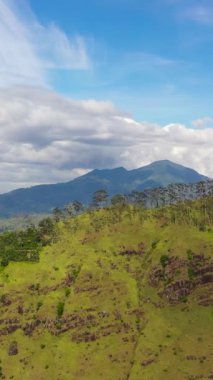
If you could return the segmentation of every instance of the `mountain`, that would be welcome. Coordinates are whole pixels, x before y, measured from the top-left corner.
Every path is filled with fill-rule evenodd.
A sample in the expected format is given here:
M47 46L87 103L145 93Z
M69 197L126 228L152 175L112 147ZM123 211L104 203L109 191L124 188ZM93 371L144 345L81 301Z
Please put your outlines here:
M145 189L166 186L172 183L192 183L209 180L208 178L198 173L194 170L172 162L168 160L155 161L149 165L133 170L129 171L122 167L111 169L100 170L96 169L86 174L71 181L64 183L34 186L30 188L22 189L18 189L8 193L0 195L0 217L5 217L17 214L26 213L42 213L49 212L55 207L62 207L66 204L75 200L78 200L85 204L89 203L94 192L100 189L106 189L110 195L121 193L125 194L129 193L133 190L141 191Z
M88 212L61 222L58 226L42 224L37 233L33 228L23 232L0 235L0 282L0 378L7 380L101 380L185 380L212 379L212 337L213 233L212 197L172 207L152 210L129 207L117 207ZM45 244L41 247L38 235ZM49 239L50 245L46 244Z

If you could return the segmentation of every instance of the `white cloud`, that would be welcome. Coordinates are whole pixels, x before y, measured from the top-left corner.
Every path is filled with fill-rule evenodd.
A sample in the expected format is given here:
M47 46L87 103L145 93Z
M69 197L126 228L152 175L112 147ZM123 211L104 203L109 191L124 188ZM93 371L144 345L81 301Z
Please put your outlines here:
M73 36L71 39L67 34L54 24L48 25L43 25L38 22L33 14L27 9L27 5L21 0L19 4L21 9L18 11L16 7L17 4L13 1L0 0L0 86L5 86L13 84L33 84L35 85L46 84L47 70L52 69L77 69L84 70L90 68L90 60L88 56L85 40L80 36Z
M41 63L36 54L28 36L29 35L27 27L18 19L12 10L4 0L0 0L0 84L5 85L13 83L21 83L25 82L34 83L42 83L44 78L44 72Z
M33 87L15 87L0 91L0 162L1 192L21 186L27 186L39 183L50 183L69 180L94 168L114 167L122 165L129 169L135 168L159 159L169 159L184 165L194 168L202 173L213 177L212 165L213 155L212 143L213 139L213 129L208 128L198 129L191 129L179 124L172 124L162 127L158 125L144 122L140 123L135 121L128 115L119 110L109 102L98 102L94 100L84 101L77 101L63 97L51 91Z
M36 24L35 31L36 41L35 39L37 50L42 58L43 64L45 68L50 69L63 69L68 70L77 69L84 70L90 68L90 62L87 51L86 46L84 39L80 36L76 36L71 39L61 30L54 24L51 24L45 27L40 24Z
M192 121L192 125L197 128L201 129L205 128L209 128L213 127L213 118L209 117L202 117L204 118L197 119Z

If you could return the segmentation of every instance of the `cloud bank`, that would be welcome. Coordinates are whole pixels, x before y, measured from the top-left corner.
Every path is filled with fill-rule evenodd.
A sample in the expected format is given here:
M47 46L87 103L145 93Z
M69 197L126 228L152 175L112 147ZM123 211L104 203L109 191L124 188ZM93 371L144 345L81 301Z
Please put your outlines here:
M140 123L134 120L128 115L118 109L111 102L98 102L94 100L77 101L64 97L49 90L36 87L16 87L0 90L0 168L1 186L0 193L21 186L28 186L39 183L50 183L69 180L94 168L100 168L122 166L130 169L142 166L153 161L166 158L193 168L209 176L213 177L212 163L213 157L212 143L213 139L213 129L206 127L199 129L191 128L178 124L172 124L164 126L144 122Z

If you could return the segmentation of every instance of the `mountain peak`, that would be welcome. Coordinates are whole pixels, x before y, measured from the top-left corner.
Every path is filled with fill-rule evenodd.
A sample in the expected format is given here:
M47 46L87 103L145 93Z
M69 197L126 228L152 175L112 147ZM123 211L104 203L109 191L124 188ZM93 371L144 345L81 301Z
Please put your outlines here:
M148 165L146 166L161 166L168 165L180 167L185 167L182 165L167 159L161 159L163 160L158 160L154 161Z

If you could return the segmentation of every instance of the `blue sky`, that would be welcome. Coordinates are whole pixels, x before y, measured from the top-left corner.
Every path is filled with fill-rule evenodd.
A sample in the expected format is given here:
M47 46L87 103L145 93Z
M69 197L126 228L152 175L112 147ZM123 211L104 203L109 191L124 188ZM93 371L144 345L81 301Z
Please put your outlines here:
M42 183L51 183L69 180L96 168L109 168L120 166L131 169L146 165L153 161L167 159L192 168L213 178L213 48L213 0L207 0L53 0L0 0L0 193L19 187L24 187Z
M59 91L80 99L90 97L103 100L109 99L126 111L132 113L137 120L144 120L161 123L182 122L190 124L192 120L205 116L212 116L213 88L213 16L213 5L212 1L151 0L147 1L137 0L106 0L102 1L92 0L69 1L31 0L30 5L40 22L46 25L53 22L58 26L69 36L81 35L85 42L87 51L91 61L91 66L86 70L63 70L51 72L50 77L51 85Z

